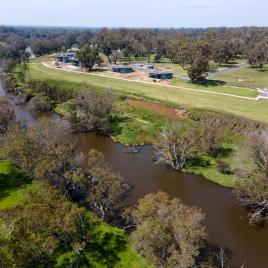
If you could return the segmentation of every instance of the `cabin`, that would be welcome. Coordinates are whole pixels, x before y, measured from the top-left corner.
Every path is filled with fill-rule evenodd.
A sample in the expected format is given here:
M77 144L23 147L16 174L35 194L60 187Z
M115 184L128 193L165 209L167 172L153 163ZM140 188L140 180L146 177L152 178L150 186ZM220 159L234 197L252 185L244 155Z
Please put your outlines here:
M140 68L144 66L145 65L138 63L140 64L134 64L135 67L140 67Z
M55 57L57 58L57 61L64 63L70 63L70 57L63 55Z
M148 69L154 69L154 65L148 64L146 64L142 66L145 68Z
M69 53L62 54L57 56L56 58L58 62L61 62L67 64L71 64L75 66L80 66L80 63L76 57L76 53L72 52L67 52Z
M135 67L142 68L150 69L154 69L154 65L148 64L143 64L137 63L139 64L134 64Z
M173 73L168 72L152 71L149 73L149 77L155 79L172 79L173 77Z
M69 57L61 55L62 56L57 56L56 59L57 57L57 61L66 63L67 62L69 61Z
M132 67L124 66L114 66L113 68L112 66L112 70L113 72L122 73L129 73L134 72L133 68Z

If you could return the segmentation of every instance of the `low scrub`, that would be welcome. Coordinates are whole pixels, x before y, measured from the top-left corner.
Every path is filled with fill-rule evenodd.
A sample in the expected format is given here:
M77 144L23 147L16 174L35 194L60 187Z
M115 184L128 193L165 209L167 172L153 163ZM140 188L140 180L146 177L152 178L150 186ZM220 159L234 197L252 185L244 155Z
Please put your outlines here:
M52 110L52 103L49 97L48 96L44 96L40 94L38 95L37 95L30 100L28 105L29 105L30 108L38 112L47 112Z

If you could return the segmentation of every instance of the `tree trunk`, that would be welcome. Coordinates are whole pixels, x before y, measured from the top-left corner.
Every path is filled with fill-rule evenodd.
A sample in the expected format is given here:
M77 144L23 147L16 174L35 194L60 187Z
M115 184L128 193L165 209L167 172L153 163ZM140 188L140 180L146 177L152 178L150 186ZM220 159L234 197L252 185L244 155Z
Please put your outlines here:
M149 53L147 57L147 62L150 63L151 54Z
M110 55L107 55L108 61L110 65L111 63Z

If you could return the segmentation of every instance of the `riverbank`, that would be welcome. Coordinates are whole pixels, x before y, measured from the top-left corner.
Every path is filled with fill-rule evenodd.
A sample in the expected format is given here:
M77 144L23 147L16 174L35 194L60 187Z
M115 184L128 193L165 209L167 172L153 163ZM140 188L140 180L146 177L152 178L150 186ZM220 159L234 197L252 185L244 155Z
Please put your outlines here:
M92 237L89 249L86 249L84 253L88 261L97 268L109 267L110 263L113 263L115 268L123 267L146 268L152 267L129 243L126 232L118 228L112 226L99 220L96 215L88 211L87 215L90 219L91 223L94 227L92 231ZM40 182L33 179L19 170L9 161L0 161L0 211L2 210L11 209L19 206L23 207L28 202L29 194L38 190ZM59 253L52 257L56 267L64 267L66 259L71 259L74 257L72 252L67 252L63 249ZM18 107L24 104L23 102L15 102L12 104L16 104L16 113L18 120L22 120L27 125L31 123L33 119L30 113L27 117L25 113L21 113L24 108ZM0 96L5 94L0 84ZM1 147L0 149L0 156L1 154Z
M257 229L252 227L248 224L246 211L242 209L236 203L229 189L222 187L207 180L200 176L186 173L176 172L163 165L157 165L150 160L154 150L149 146L137 147L140 153L136 154L131 154L127 153L127 148L121 144L115 143L109 138L104 136L98 136L92 133L77 133L77 152L86 156L91 148L104 153L107 159L113 166L113 170L120 173L133 187L131 194L128 198L127 204L132 204L136 203L138 199L149 193L153 193L160 190L166 192L172 197L179 197L186 204L192 206L198 206L206 215L205 224L209 237L210 242L216 245L227 248L232 252L233 260L233 264L239 267L246 261L247 267L261 268L266 266L266 245L267 229ZM54 114L48 113L44 114L31 111L23 102L16 105L17 114L20 119L29 123L36 121L42 116L46 116L50 118L54 118ZM132 266L131 259L126 256L128 267L142 267L137 264L137 266Z
M114 141L131 147L136 146L149 144L153 145L167 125L173 122L178 122L183 121L184 124L192 125L193 124L200 124L200 128L202 127L200 123L193 121L190 116L191 112L184 108L175 108L167 106L159 102L155 102L133 95L129 96L119 95L116 103L115 108L110 116L114 118L110 123L107 129L107 135L111 137ZM230 172L227 174L220 171L217 165L218 160L225 161L230 167L235 155L235 148L239 148L239 139L231 133L227 131L224 135L223 146L224 151L228 153L214 155L214 156L204 153L200 153L197 160L191 162L183 171L201 175L207 179L226 187L234 187L237 179L234 173ZM54 104L54 112L65 117L69 117L73 108L73 99L69 99L63 102ZM61 81L55 81L54 85L51 90L62 90L61 86L54 86ZM78 92L85 88L71 88L71 84L68 85L72 92L76 91ZM34 91L28 88L28 84L25 87L28 93L34 93ZM28 79L31 79L31 70L28 74ZM17 77L16 72L19 69L15 69L14 77ZM129 149L130 152L134 152L137 150ZM51 85L49 82L45 81L46 85ZM62 89L67 92L70 89ZM95 90L99 89L91 88Z

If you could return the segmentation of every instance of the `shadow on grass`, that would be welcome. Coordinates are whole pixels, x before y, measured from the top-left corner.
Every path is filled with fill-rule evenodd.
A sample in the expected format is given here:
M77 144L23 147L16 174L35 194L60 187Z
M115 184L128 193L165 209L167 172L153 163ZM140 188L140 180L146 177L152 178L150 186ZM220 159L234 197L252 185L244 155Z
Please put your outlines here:
M99 68L95 68L93 69L88 73L98 73L110 71L107 69Z
M206 79L204 80L203 80L199 82L194 83L196 85L198 85L204 87L214 87L221 86L226 84L226 82L221 80L214 80ZM188 83L192 84L192 82L189 81Z
M257 71L261 73L267 73L268 72L268 68L267 67L263 67L261 70L259 67L253 67L255 66L251 67L252 69Z
M122 259L119 257L119 253L125 251L127 243L125 238L120 234L109 232L105 232L99 231L92 235L93 240L89 247L87 249L89 250L91 258L96 262L102 265L104 265L104 267L113 267Z
M123 129L120 125L121 123L125 123L130 122L131 118L127 117L120 117L116 116L111 118L110 124L108 128L108 130L107 130L110 135L115 136L120 135L122 133L122 129Z
M204 157L199 156L198 158L198 156L193 158L189 161L189 166L194 167L208 167L210 166L210 162L209 159L208 159Z
M233 150L232 148L220 148L216 150L214 155L212 156L222 158L226 158L230 156L232 154Z
M4 198L9 196L9 191L11 190L15 190L23 186L31 183L32 181L29 176L26 175L15 168L11 166L11 163L9 167L9 172L5 174L1 174L0 172L0 201L3 197ZM4 163L0 163L0 165L3 164L8 165L10 164Z

